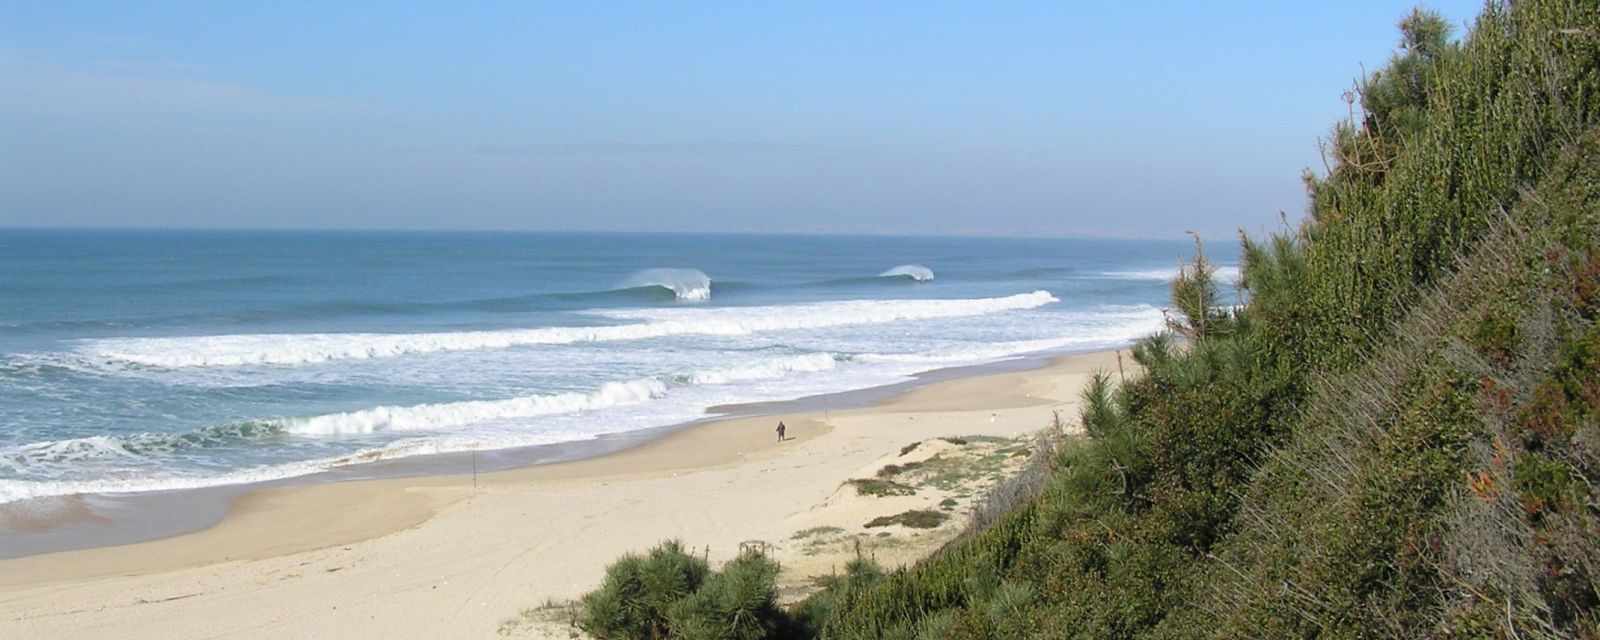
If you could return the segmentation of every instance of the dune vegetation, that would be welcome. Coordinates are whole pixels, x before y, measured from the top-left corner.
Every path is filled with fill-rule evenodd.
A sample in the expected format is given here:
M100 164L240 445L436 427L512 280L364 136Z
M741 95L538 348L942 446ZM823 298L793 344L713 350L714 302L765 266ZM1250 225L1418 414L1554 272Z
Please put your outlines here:
M617 564L578 618L586 632L601 638L1369 638L1600 638L1600 245L1600 4L1592 0L1489 2L1468 32L1457 35L1441 17L1421 9L1403 18L1395 57L1351 90L1352 117L1335 125L1324 146L1327 166L1305 174L1309 211L1303 223L1265 238L1242 237L1241 282L1221 283L1200 251L1173 285L1170 330L1132 349L1144 372L1119 384L1103 376L1086 390L1081 420L1086 435L1044 452L1043 470L1002 486L963 535L914 566L889 572L858 562L802 602L780 608L772 597L770 561L751 551L715 573L673 545ZM1221 305L1223 286L1238 286L1239 306ZM888 477L863 489L894 487Z

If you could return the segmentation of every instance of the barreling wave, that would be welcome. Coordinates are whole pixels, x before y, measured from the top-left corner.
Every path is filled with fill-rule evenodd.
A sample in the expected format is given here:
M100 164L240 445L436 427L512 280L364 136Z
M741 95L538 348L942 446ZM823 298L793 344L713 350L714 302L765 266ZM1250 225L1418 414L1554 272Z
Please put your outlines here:
M873 300L828 302L781 306L732 307L709 309L655 309L592 311L593 316L633 322L621 325L403 334L346 333L332 334L255 334L161 338L127 338L86 340L74 349L79 356L92 360L161 368L216 367L255 365L301 365L340 360L384 358L427 353L644 339L684 335L737 336L766 332L973 316L1035 308L1059 301L1052 294L1042 291L995 298L932 300Z
M927 267L915 264L897 265L873 276L860 276L812 282L801 286L826 287L878 287L932 282L935 277L933 271Z
M935 277L933 271L925 266L917 264L906 264L893 267L879 274L879 277L886 278L906 278L918 282L928 282L933 281Z
M622 286L626 289L649 287L658 287L671 291L678 300L696 302L710 300L712 291L711 286L712 282L709 276L700 270L675 268L657 268L641 271L629 277Z

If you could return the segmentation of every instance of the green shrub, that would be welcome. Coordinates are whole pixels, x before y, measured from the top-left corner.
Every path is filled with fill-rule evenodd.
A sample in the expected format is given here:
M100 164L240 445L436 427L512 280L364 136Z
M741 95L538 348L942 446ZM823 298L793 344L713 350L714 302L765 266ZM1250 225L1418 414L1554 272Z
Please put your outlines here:
M1399 50L1352 92L1353 118L1335 125L1325 148L1330 164L1324 175L1306 174L1308 217L1302 225L1260 240L1242 237L1241 307L1222 306L1201 246L1172 288L1171 332L1140 341L1131 352L1144 373L1115 386L1099 375L1086 387L1081 416L1088 440L1053 449L1046 473L975 529L913 567L834 580L795 609L804 633L832 640L921 637L1221 638L1600 637L1600 366L1600 4L1590 0L1490 2L1460 41L1436 14L1418 10L1402 18Z
M985 529L863 589L828 594L830 617L818 627L826 638L910 637L926 621L951 637L1197 638L1202 637L1596 637L1600 551L1594 537L1600 462L1600 340L1587 347L1600 304L1600 47L1600 5L1590 0L1490 2L1465 38L1453 42L1447 22L1424 10L1404 17L1398 53L1353 91L1355 117L1334 127L1326 150L1332 165L1325 175L1306 174L1310 215L1303 225L1262 240L1242 238L1241 307L1223 307L1201 248L1174 284L1170 333L1139 342L1132 351L1144 374L1115 387L1102 375L1087 385L1081 415L1089 442L1060 448L1043 487ZM994 616L1027 592L1029 632L1003 627L1019 616Z
M669 609L676 603L699 590L711 573L706 561L686 553L679 541L669 540L654 548L644 557L628 554L608 567L601 588L582 597L583 612L579 622L581 628L591 635L602 640L670 637Z
M775 582L779 569L777 564L758 552L745 552L708 578L700 589L673 604L667 612L671 637L711 640L756 640L773 636L787 623L787 616L776 604Z
M911 510L890 516L881 516L873 519L864 525L867 529L894 525L898 524L910 528L935 528L942 524L949 519L949 515L942 512L930 510Z
M583 597L578 624L585 632L599 639L653 640L671 638L718 640L745 640L794 635L796 627L789 615L777 605L776 580L780 566L759 551L747 550L716 572L710 571L705 560L686 553L678 541L666 541L643 556L627 555L609 567L601 587Z

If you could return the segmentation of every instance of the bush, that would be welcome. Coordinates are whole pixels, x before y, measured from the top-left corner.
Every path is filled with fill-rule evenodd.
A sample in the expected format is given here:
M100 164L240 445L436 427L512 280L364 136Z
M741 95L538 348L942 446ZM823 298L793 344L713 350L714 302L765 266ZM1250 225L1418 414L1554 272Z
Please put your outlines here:
M789 627L790 618L777 606L775 585L780 566L758 551L745 551L717 572L710 571L707 562L684 551L679 541L666 541L644 556L628 555L609 566L601 588L584 596L578 626L591 635L602 640L650 640L673 638L720 640L751 640L775 636Z
M822 638L1009 637L1152 638L1600 637L1600 357L1600 5L1592 0L1489 2L1469 33L1456 42L1439 16L1419 10L1402 19L1399 51L1351 93L1354 116L1331 130L1326 175L1306 174L1309 219L1261 241L1242 237L1241 307L1222 307L1201 247L1174 286L1170 333L1140 341L1132 351L1144 374L1114 388L1104 375L1088 384L1081 410L1087 441L1056 448L1040 474L1005 496L1006 509L980 510L984 524L911 568L835 580L796 608L804 632Z
M927 510L910 510L890 516L881 516L873 519L865 524L865 528L873 528L889 526L898 524L910 528L917 528L928 529L935 528L944 523L949 518L948 514L939 511Z
M721 571L710 576L699 590L673 604L668 611L670 637L712 640L755 640L775 636L788 619L776 602L775 582L779 569L778 564L757 552L747 551L723 567Z
M634 639L671 637L668 610L678 602L699 590L711 573L706 561L686 553L679 541L669 540L649 551L646 556L628 555L609 566L600 588L582 598L583 611L579 624L583 630L600 639Z
M1205 257L1199 250L1174 285L1170 333L1142 341L1132 350L1145 375L1114 389L1104 376L1089 384L1082 407L1087 443L1060 448L1046 480L988 527L865 589L828 594L830 617L819 627L827 638L910 637L925 624L951 637L1199 638L1204 637L1600 637L1600 544L1596 544L1600 474L1600 338L1593 338L1600 296L1600 7L1593 0L1490 1L1466 38L1452 42L1447 22L1424 10L1404 17L1396 56L1351 92L1356 117L1336 125L1326 148L1331 166L1325 175L1306 174L1310 214L1305 224L1260 241L1242 237L1241 307L1222 308ZM1006 625L1025 618L1029 633Z

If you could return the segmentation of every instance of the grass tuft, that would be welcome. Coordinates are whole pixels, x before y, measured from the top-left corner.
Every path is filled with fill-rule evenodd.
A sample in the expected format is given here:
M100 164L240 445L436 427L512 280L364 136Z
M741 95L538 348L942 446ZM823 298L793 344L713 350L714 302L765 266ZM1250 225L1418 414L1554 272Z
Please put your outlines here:
M917 491L914 487L888 480L873 478L875 479L855 479L849 480L845 483L854 486L858 495L880 497L903 496L915 495Z

